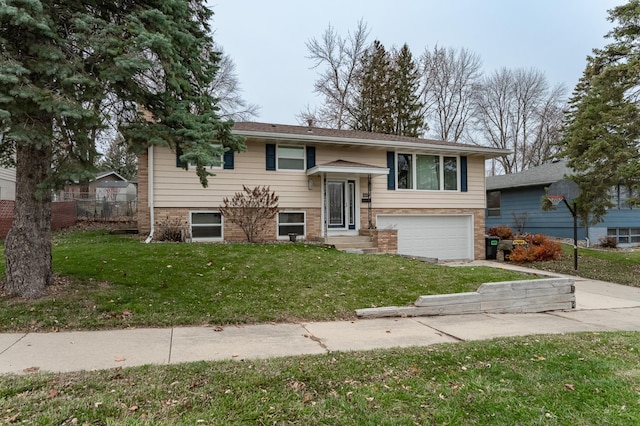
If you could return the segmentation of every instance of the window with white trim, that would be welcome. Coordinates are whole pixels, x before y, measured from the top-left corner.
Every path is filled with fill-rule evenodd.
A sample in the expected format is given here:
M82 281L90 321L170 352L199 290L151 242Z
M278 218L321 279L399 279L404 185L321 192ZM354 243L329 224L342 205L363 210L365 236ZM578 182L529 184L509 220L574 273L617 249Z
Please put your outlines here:
M219 240L223 240L223 225L222 214L217 211L192 211L190 214L190 227L191 237L193 241Z
M288 146L278 145L277 150L277 170L305 170L305 146Z
M607 228L607 235L616 238L618 244L635 244L640 243L640 228Z
M224 163L223 156L221 153L221 155L215 158L217 164L213 164L205 166L205 169L211 170L216 169L222 169ZM197 164L192 163L188 163L188 168L190 169L194 169L195 171L196 165ZM221 144L211 144L212 147L219 148L221 147Z
M283 211L278 213L278 237L286 237L290 234L296 234L299 236L305 236L306 232L305 225L306 216L304 211Z
M460 174L459 167L459 160L457 156L445 156L402 153L396 153L397 189L444 191L457 191L459 187Z
M501 191L491 191L487 193L487 216L492 217L501 217Z

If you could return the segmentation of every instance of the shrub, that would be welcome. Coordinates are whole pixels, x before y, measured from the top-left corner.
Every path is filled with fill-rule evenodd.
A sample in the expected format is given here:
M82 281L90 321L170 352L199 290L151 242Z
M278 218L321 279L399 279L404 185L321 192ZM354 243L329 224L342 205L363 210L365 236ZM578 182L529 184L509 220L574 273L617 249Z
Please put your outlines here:
M157 240L162 241L176 242L180 242L184 241L184 237L186 233L186 224L183 224L180 220L176 218L172 219L167 216L166 219L158 223L156 227L157 229Z
M491 228L487 231L487 235L500 237L498 238L502 239L506 239L508 240L513 238L513 232L511 228L507 226L503 225L495 227Z
M278 201L279 197L266 186L262 187L257 185L253 190L243 185L243 192L237 192L231 200L225 197L223 200L223 205L219 207L222 214L229 221L238 225L242 229L250 243L255 242L260 234L263 233L267 225L276 216L278 209Z
M518 263L555 260L560 259L562 255L562 252L560 244L541 234L537 234L532 236L526 236L525 238L528 244L527 246L517 246L511 253L509 257L510 261Z
M600 246L604 248L617 248L617 238L614 236L606 236L601 238L600 237L599 243L600 241Z

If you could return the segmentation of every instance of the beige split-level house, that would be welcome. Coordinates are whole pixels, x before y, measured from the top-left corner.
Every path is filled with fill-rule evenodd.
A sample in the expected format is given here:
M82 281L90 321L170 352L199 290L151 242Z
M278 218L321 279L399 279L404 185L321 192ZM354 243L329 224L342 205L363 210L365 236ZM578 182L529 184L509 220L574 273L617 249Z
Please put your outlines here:
M485 257L485 160L501 155L508 151L464 144L366 132L238 121L233 128L233 133L246 137L246 152L225 153L222 166L214 169L207 188L202 187L194 170L184 170L180 165L175 151L165 147L150 147L147 153L139 158L139 230L150 233L166 219L182 221L193 241L228 241L245 239L244 235L236 225L226 222L218 209L225 197L230 198L244 187L269 186L279 197L279 211L266 238L273 240L288 240L293 232L300 239L330 242L336 236L369 235L380 252L390 252L441 259L481 259Z

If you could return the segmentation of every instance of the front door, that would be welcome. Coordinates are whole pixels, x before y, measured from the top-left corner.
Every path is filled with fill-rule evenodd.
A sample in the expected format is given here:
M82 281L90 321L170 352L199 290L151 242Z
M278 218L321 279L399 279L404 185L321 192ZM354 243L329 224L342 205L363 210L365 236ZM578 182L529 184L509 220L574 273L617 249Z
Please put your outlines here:
M356 229L356 189L354 180L328 180L327 185L328 209L328 226L332 229L348 229L352 230Z

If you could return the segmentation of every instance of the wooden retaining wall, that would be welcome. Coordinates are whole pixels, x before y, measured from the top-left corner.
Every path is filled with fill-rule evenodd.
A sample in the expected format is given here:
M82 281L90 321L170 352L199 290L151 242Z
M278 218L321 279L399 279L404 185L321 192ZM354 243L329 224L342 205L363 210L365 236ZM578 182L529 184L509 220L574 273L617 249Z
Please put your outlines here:
M488 283L482 284L476 292L427 296L422 296L417 299L413 306L372 308L356 310L357 317L372 318L403 316L428 316L481 313L531 313L558 310L569 310L575 308L575 287L573 278L550 278L544 279L507 282Z

